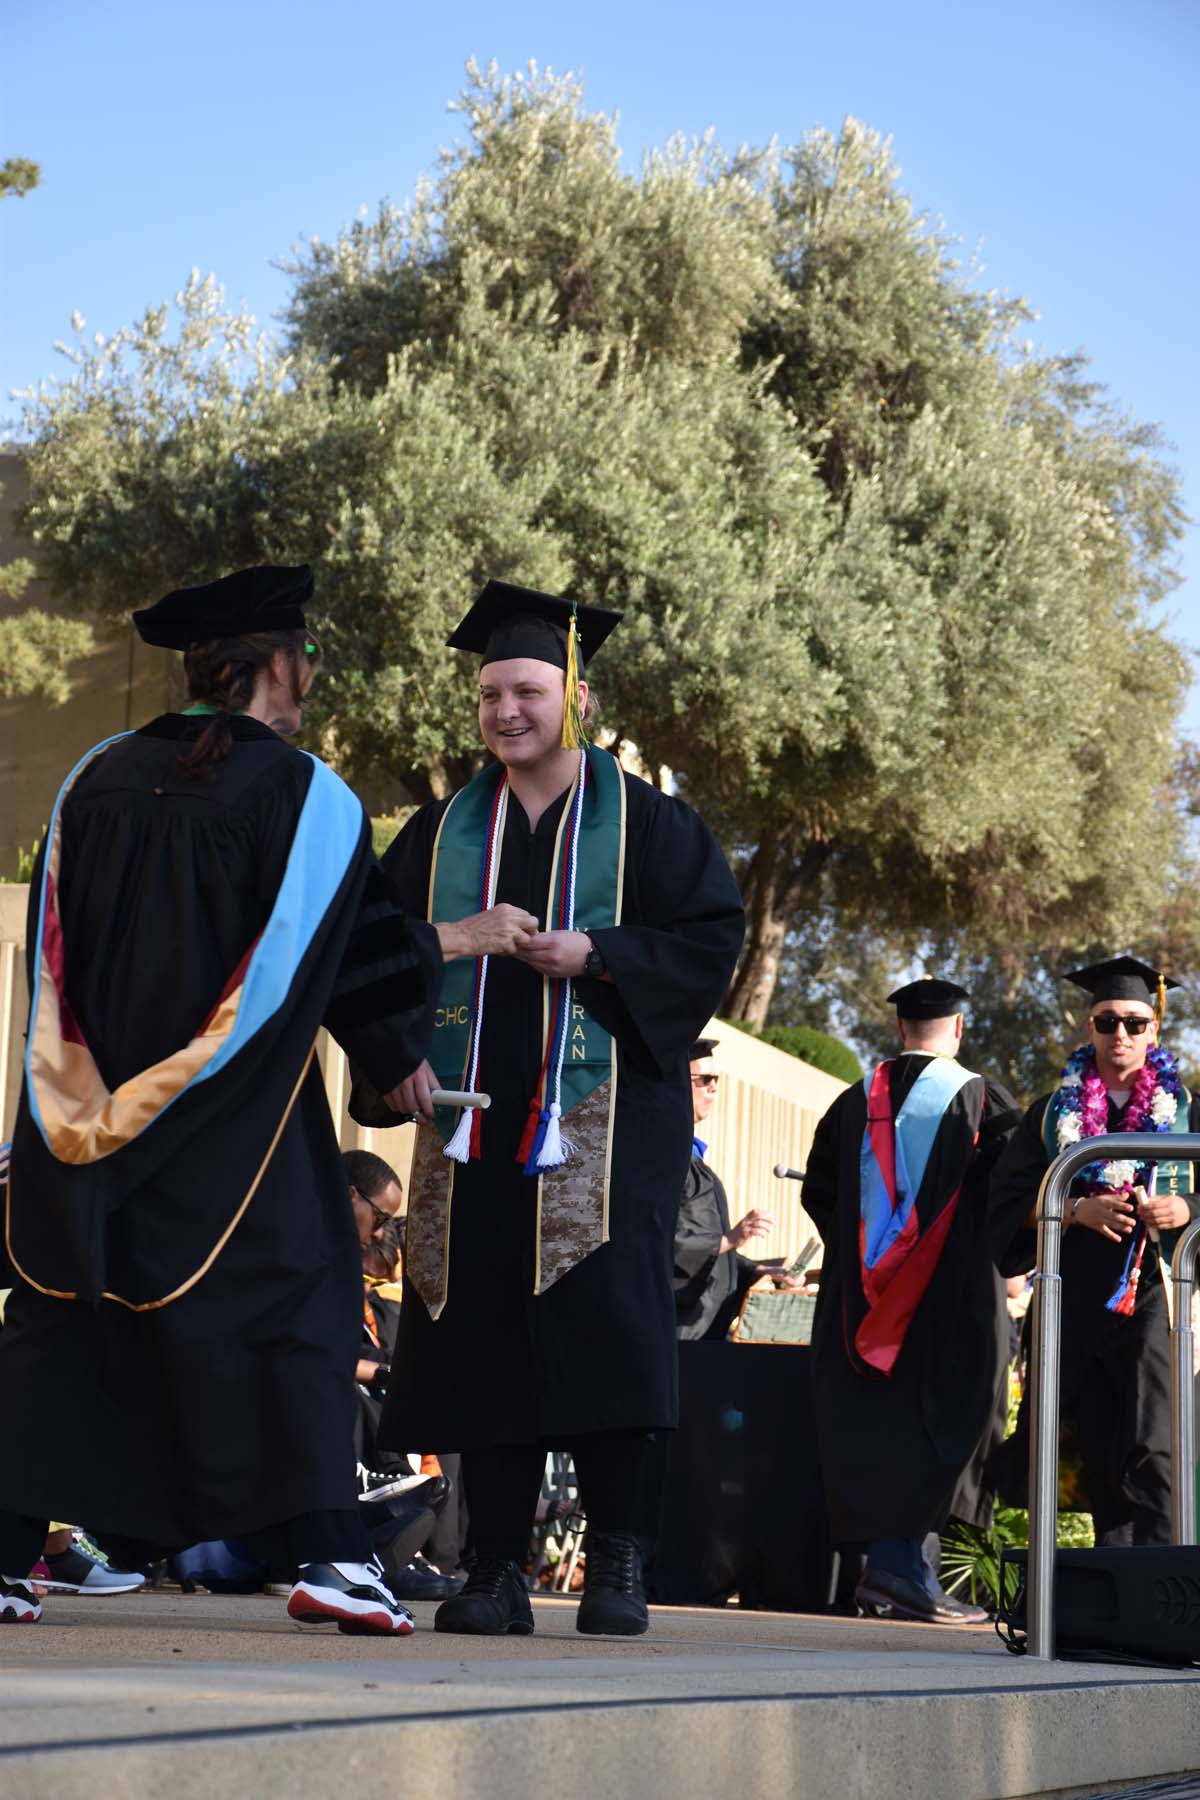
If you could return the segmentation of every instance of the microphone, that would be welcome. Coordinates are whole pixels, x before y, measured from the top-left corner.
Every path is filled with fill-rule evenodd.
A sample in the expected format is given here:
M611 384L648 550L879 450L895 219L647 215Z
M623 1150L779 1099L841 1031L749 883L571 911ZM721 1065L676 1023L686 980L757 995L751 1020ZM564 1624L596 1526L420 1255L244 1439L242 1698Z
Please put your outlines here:
M782 1163L777 1163L773 1169L773 1176L778 1179L790 1179L801 1181L805 1180L805 1172L787 1166Z

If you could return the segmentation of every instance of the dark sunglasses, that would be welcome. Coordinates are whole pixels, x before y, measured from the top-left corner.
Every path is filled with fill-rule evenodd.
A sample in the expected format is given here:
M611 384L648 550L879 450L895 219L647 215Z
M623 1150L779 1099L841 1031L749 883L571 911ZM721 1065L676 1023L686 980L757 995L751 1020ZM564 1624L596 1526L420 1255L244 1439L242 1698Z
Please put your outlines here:
M1114 1035L1119 1025L1123 1025L1130 1037L1141 1036L1153 1022L1152 1018L1135 1015L1119 1015L1111 1012L1093 1016L1091 1022L1095 1030L1103 1035Z
M692 1085L696 1087L709 1087L716 1088L720 1080L719 1074L705 1074L691 1077Z

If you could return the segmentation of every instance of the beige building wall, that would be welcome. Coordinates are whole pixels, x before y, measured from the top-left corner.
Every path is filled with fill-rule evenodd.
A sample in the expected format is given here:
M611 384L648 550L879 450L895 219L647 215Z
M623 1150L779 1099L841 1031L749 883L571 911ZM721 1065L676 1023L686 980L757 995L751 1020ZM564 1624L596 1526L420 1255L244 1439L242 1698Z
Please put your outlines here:
M170 652L145 646L129 626L96 628L97 650L71 666L72 696L65 707L53 707L41 696L7 700L0 694L0 876L14 875L19 849L27 849L38 839L61 781L88 748L110 735L143 724L166 709ZM17 530L13 518L27 496L27 487L20 457L11 450L0 452L0 564L26 557L37 560L32 547ZM31 608L66 616L72 609L50 596L45 581L34 580L18 601L0 595L0 619ZM130 595L131 606L143 603L147 596Z
M734 1221L753 1206L771 1215L776 1224L768 1240L756 1240L754 1251L765 1256L795 1255L815 1230L802 1208L800 1183L773 1178L775 1163L802 1169L817 1121L846 1084L715 1020L705 1031L720 1040L715 1056L722 1075L716 1106L705 1127L709 1162L725 1182ZM0 885L0 1142L11 1134L19 1094L28 1003L23 950L28 888ZM359 1128L346 1113L349 1085L346 1057L325 1032L318 1039L318 1055L342 1148L368 1148L385 1158L406 1184L416 1128L408 1124L388 1131Z

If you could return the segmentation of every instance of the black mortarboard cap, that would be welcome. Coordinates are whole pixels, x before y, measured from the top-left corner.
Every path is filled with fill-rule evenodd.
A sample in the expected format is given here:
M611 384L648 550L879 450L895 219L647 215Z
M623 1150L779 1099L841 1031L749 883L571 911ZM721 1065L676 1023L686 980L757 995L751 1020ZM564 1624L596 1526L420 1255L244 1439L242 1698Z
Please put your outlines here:
M714 1038L699 1038L693 1045L689 1053L689 1061L694 1061L711 1055L720 1042Z
M898 989L888 996L888 1003L895 1006L898 1016L903 1019L928 1020L950 1017L959 1012L963 1003L969 998L967 990L956 983L927 975Z
M1179 983L1143 962L1129 955L1123 955L1093 964L1067 974L1064 978L1089 993L1093 1004L1109 1001L1138 1001L1153 1006L1157 1005L1161 985L1162 992L1179 987Z
M133 620L143 641L152 645L181 650L194 643L241 636L252 633L305 628L304 606L312 600L314 583L310 564L292 565L263 565L241 570L205 584L173 591L151 606L134 611Z
M577 604L571 600L497 580L490 580L447 642L448 647L480 653L484 663L523 657L543 661L566 671L568 628L574 606L581 659L585 666L623 617L611 609Z

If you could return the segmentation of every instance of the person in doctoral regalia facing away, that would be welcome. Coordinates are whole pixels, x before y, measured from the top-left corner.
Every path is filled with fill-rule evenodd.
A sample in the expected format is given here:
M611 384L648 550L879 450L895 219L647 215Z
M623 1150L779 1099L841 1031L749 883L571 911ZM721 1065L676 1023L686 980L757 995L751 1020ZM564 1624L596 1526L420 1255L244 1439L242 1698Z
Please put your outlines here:
M1166 993L1179 984L1135 957L1120 956L1080 969L1065 978L1088 994L1087 1041L1070 1056L1057 1089L1033 1103L996 1169L991 1190L991 1231L996 1258L1006 1274L1024 1273L1036 1265L1036 1201L1045 1170L1061 1151L1090 1136L1136 1132L1163 1133L1165 1161L1144 1165L1122 1158L1091 1163L1075 1176L1065 1206L1061 1255L1061 1340L1060 1417L1068 1440L1080 1459L1083 1496L1099 1544L1150 1544L1171 1542L1169 1317L1164 1272L1176 1233L1200 1212L1192 1163L1170 1161L1170 1136L1200 1131L1200 1101L1182 1084L1176 1059L1159 1040ZM1003 1497L1018 1505L1027 1501L1030 1395L1026 1386L1015 1435L991 1454L990 1473Z
M958 1063L966 989L928 976L892 993L901 1051L840 1095L820 1122L807 1160L803 1202L824 1239L825 1251L813 1332L814 1385L819 1448L833 1541L866 1547L866 1564L855 1594L860 1605L901 1617L948 1624L980 1623L987 1614L946 1596L924 1552L924 1539L945 1524L957 1486L990 1422L1004 1345L998 1332L998 1281L985 1236L987 1175L1020 1115L1004 1087Z
M479 657L479 730L493 761L462 791L415 814L387 852L384 864L402 906L440 919L462 903L505 901L536 916L540 927L512 956L491 958L447 980L430 1054L439 1085L488 1092L489 1111L438 1111L436 1129L421 1129L410 1183L403 1307L382 1436L394 1449L430 1442L460 1451L475 1556L466 1588L438 1610L437 1630L489 1634L533 1631L523 1569L548 1445L573 1451L590 1529L579 1630L631 1634L647 1628L641 1563L658 1516L659 1434L678 1417L672 1234L691 1141L688 1050L727 988L745 926L738 890L712 833L689 806L627 773L613 755L586 742L587 669L620 615L494 580L448 642ZM377 1116L361 1083L351 1111L373 1123Z
M359 1513L353 1440L361 1278L354 1220L314 1045L324 1024L390 1094L422 1064L431 1033L444 955L503 945L514 931L510 916L435 931L403 916L374 858L364 808L328 766L284 741L298 729L320 654L304 620L314 578L305 565L257 567L171 594L133 616L144 641L182 651L191 705L95 746L70 773L56 801L31 888L27 948L32 1008L5 1208L5 1247L14 1284L0 1346L0 1618L20 1622L40 1616L27 1576L54 1516L165 1550L230 1535L251 1540L299 1575L288 1603L292 1617L403 1636L413 1621L382 1584Z

